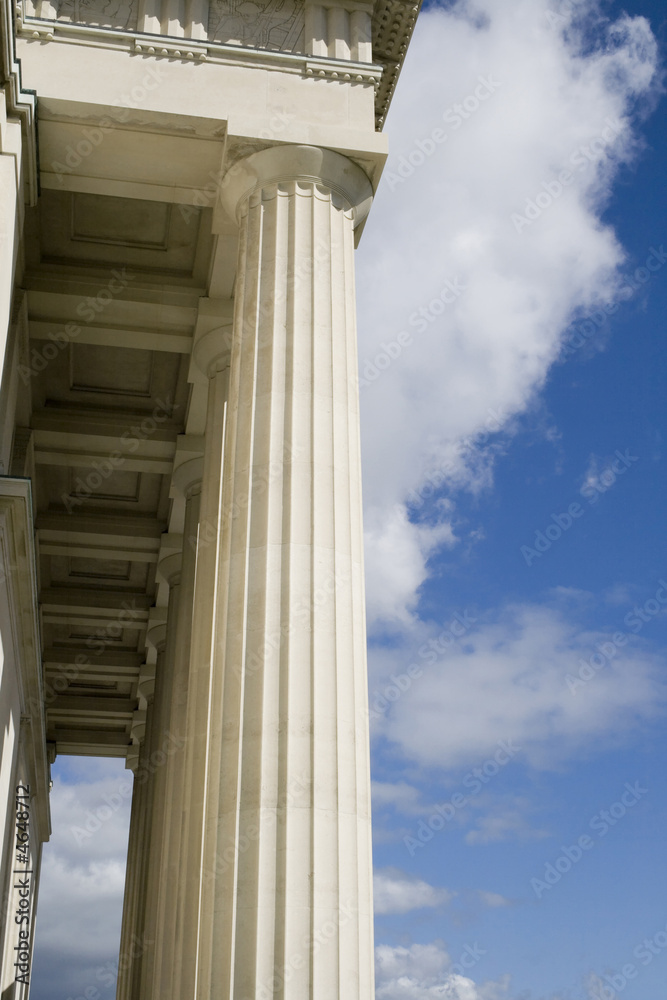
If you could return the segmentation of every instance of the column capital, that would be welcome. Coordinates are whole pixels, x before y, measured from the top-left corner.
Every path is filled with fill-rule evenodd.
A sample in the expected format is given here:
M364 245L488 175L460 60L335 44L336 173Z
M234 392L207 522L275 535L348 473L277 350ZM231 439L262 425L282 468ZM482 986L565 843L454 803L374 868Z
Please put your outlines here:
M197 369L207 378L213 377L217 372L229 367L233 332L233 314L230 307L230 315L223 324L204 333L195 341L192 352L192 360Z
M133 714L130 735L131 743L128 749L128 766L133 770L136 768L141 744L145 736L146 731L147 717L146 708L136 710ZM131 757L133 759L131 764L130 762Z
M146 644L159 652L163 651L165 646L166 640L167 626L166 621L157 620L153 623L149 622L149 626L146 635ZM154 683L154 677L148 679L147 683Z
M308 183L322 186L341 198L353 214L355 228L363 222L369 212L373 196L373 190L369 178L361 168L347 157L332 150L315 146L297 145L284 145L264 149L232 165L224 179L221 191L222 202L231 217L238 219L240 210L245 202L253 193L258 192L270 185L292 182Z
M228 297L206 297L200 299L192 349L190 372L188 378L191 382L207 382L215 373L228 368L232 341L234 309L233 299Z
M157 568L158 573L170 588L176 585L180 582L180 578L182 562L182 552L175 552L160 559Z
M187 499L194 494L200 491L201 487L203 472L203 455L189 460L182 463L175 468L172 475L172 484L175 490Z

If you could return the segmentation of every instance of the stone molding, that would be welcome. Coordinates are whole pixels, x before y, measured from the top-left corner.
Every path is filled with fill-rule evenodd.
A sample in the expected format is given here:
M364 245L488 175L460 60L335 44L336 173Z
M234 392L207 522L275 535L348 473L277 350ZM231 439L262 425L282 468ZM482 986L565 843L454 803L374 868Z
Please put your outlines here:
M164 557L158 564L157 569L158 573L170 588L177 585L180 581L180 577L182 562L182 553L178 552ZM146 640L151 641L148 635Z
M23 88L20 61L16 58L14 41L15 5L11 0L0 0L0 91L4 91L6 108L0 110L0 119L20 119L22 137L25 144L25 153L23 160L26 202L30 205L36 205L39 186L37 166L36 96L34 92ZM21 23L17 14L16 28L20 31ZM3 151L2 137L0 139L0 156Z
M196 493L200 492L203 473L203 455L189 460L176 467L174 470L172 478L172 484L176 491L187 499Z
M33 791L33 804L39 816L39 829L47 840L51 829L48 792L49 784L49 773L46 749L46 733L44 703L45 695L42 668L41 642L39 623L31 485L29 480L0 476L0 546L3 555L1 585L6 587L7 607L12 636L15 640L14 649L6 651L8 665L12 655L16 661L19 699L19 714L23 741L26 749L30 784Z
M133 30L67 22L28 15L19 2L17 17L17 33L24 37L45 42L62 42L124 49L129 52L158 59L178 60L184 63L203 63L207 62L296 73L306 77L335 81L348 86L372 86L378 96L384 71L384 64L378 60L370 61L364 30L354 26L356 12L340 11L352 19L349 48L350 54L346 57L336 53L347 51L344 38L342 48L338 39L332 39L327 30L326 43L327 53L307 53L255 48L192 37L174 37ZM393 80L397 75L396 64L393 60L388 67ZM379 107L376 95L376 115Z
M158 652L163 650L166 642L167 626L167 622L159 622L151 624L146 634L146 644L152 647ZM154 678L151 679L154 683Z
M374 60L382 66L383 72L375 97L376 117L376 130L381 131L384 126L387 114L421 6L421 0L378 0L373 16L372 47Z
M228 322L212 330L208 331L198 338L193 346L192 357L194 363L202 374L211 379L216 372L229 368L231 344L233 332L233 318L231 313Z
M346 157L332 150L307 145L284 145L263 150L235 163L230 169L221 190L221 197L224 207L232 218L239 218L243 206L253 194L263 191L273 185L292 183L320 186L342 199L346 207L352 211L355 228L365 220L372 204L373 192L370 180L361 168Z

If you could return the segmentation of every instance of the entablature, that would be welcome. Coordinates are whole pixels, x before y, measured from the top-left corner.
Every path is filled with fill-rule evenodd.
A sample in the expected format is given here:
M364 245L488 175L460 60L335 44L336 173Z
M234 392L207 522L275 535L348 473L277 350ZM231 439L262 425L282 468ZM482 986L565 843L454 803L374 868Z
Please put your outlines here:
M176 0L119 0L111 5L105 0L20 0L16 9L16 34L39 42L62 41L104 48L120 48L140 56L184 62L219 62L242 66L277 70L353 85L373 86L375 92L376 128L381 130L419 9L419 3L408 0L322 0L316 4L305 0L261 0L251 5L232 0L195 0L187 5Z

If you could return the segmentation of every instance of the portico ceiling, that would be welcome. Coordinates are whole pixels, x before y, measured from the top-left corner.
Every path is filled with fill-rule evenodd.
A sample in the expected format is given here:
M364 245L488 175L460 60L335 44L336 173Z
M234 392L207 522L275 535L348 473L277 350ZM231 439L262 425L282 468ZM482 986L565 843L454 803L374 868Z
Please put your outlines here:
M45 190L31 214L26 279L30 338L21 367L30 427L22 474L33 464L47 711L47 737L58 753L126 754L134 726L142 726L141 680L155 669L146 656L146 630L165 613L156 608L156 570L163 533L174 525L169 490L177 439L187 426L190 388L186 380L198 298L205 294L211 254L210 211L195 209L184 215L173 204L77 192Z

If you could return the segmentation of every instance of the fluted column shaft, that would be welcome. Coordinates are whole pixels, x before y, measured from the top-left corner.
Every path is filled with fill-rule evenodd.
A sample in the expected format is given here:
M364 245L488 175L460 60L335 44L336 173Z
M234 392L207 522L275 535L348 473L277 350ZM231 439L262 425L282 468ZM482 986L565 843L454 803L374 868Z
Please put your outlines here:
M154 700L151 694L146 709L146 727L139 753L137 770L133 784L126 872L116 1000L132 1000L139 995L144 936L143 931L146 897L153 785L150 779L150 756L152 752L152 741L154 714Z
M247 160L224 195L237 209L241 230L216 548L211 586L212 644L196 653L202 679L208 674L205 732L202 798L204 809L201 868L216 877L200 879L195 998L203 1000L370 1000L373 996L369 777L358 400L353 388L357 368L353 257L353 222L370 202L370 187L362 171L343 156L311 147L285 147L256 154Z
M184 738L179 739L174 730L180 725L181 731L185 729L185 717L179 720L174 702L177 677L188 666L178 659L177 639L181 568L181 553L166 557L157 567L169 585L169 594L165 652L156 678L151 735L150 779L152 786L152 799L148 835L146 839L146 895L143 928L144 944L142 948L139 997L149 997L156 994L154 988L157 967L163 944L161 929L164 916L162 909L167 877L166 866L169 839L175 819L174 813L177 806L173 793L173 772L183 756Z
M145 678L143 694L147 701L145 734L141 744L133 788L117 993L117 1000L135 1000L151 994L156 942L157 909L162 872L165 828L170 821L170 803L167 796L167 778L166 765L179 748L169 733L174 669L175 626L178 587L171 587L168 612L171 622L169 629L159 615L147 631L147 643L156 653L155 676Z
M166 1000L172 995L175 960L175 929L181 866L181 831L187 806L184 775L191 632L202 460L196 458L179 465L173 476L174 487L185 495L184 544L182 553L176 551L159 561L158 572L169 587L167 625L161 622L148 629L147 642L158 651L153 694L147 693L146 729L140 750L133 795L117 1000L134 1000L156 997Z
M179 886L174 929L174 964L171 991L164 994L174 1000L189 1000L195 996L199 955L201 887L204 881L215 876L214 870L204 868L202 852L209 752L209 721L213 662L212 653L216 624L216 578L221 539L223 462L229 375L229 342L231 338L231 302L228 316L224 317L223 325L207 333L195 346L195 358L209 381L207 413L198 527L185 536L185 546L196 552L187 701L186 753L183 768L184 795L180 839ZM170 988L165 976L165 989Z
M180 467L174 477L182 485L185 496L185 513L180 574L170 581L170 626L173 630L173 668L169 687L166 737L175 751L168 756L164 769L164 810L159 819L158 833L160 848L154 859L159 868L154 901L154 949L151 965L147 969L142 996L169 999L172 995L177 958L176 947L176 924L179 893L183 877L181 858L181 838L187 799L185 772L188 688L190 680L190 650L201 479L201 460L193 460Z

